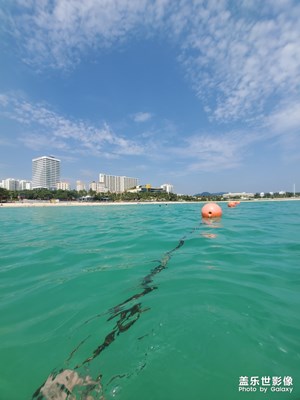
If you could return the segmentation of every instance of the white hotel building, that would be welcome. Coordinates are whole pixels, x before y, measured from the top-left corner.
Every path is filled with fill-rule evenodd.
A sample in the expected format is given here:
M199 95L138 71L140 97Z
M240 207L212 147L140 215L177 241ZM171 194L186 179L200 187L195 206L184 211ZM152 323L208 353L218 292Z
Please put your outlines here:
M69 182L61 181L62 182L58 182L56 186L56 187L58 190L62 190L69 191L70 190L70 186Z
M99 184L102 185L105 190L114 193L121 193L138 185L138 179L124 176L118 176L108 175L101 173L99 175Z
M8 178L1 181L0 182L0 187L4 188L8 190L14 191L21 190L31 190L32 188L32 186L31 181L25 180L21 180L10 178Z
M8 179L3 179L0 183L0 187L4 188L8 190L13 191L19 190L19 185L20 181L12 178L6 178Z
M76 191L84 191L86 190L86 186L84 182L79 180L77 180L76 183Z
M168 183L161 185L161 187L165 192L170 193L174 193L174 186L171 184Z
M60 182L60 165L61 161L53 156L41 156L43 157L36 158L32 160L32 189L38 188L55 189L57 188L57 183Z

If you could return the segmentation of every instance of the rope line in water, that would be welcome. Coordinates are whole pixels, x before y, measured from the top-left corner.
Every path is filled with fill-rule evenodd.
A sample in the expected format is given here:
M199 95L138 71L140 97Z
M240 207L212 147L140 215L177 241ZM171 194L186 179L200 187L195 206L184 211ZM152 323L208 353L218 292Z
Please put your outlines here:
M89 363L97 357L116 340L116 337L125 332L134 325L140 317L141 313L149 310L149 308L141 309L141 301L126 308L132 301L135 301L157 289L157 286L150 285L156 275L165 270L174 252L180 249L185 244L186 234L172 250L165 253L158 265L149 272L142 280L141 285L143 289L140 293L136 293L121 303L110 309L108 313L113 314L106 320L109 321L119 317L114 327L106 336L103 342L93 351L92 355L79 364L74 367L73 371L67 369L69 375L74 373L80 384L86 386L85 393L88 394L98 386L101 387L100 382L101 374L97 377L96 381L84 380L80 378L76 371L84 365ZM33 394L32 399L41 400L44 398L49 399L53 397L45 397L44 388L50 380L49 385L56 384L57 393L61 397L54 397L58 399L67 399L63 396L72 394L68 387L57 379L60 374L64 374L65 370L61 369L57 372L53 371L45 382ZM82 340L79 344L70 354L67 361L70 361L73 356L81 346L91 335ZM63 380L70 384L72 390L71 381L65 373ZM85 322L87 322L104 314L100 314ZM191 234L198 228L196 227L189 233ZM75 382L74 387L77 386Z
M157 286L148 286L153 280L154 276L158 274L163 270L167 268L167 265L171 258L173 253L183 246L186 236L179 241L176 247L166 253L159 265L152 269L150 273L145 276L142 281L142 287L144 287L143 291L134 295L111 309L112 314L113 315L106 320L109 321L119 316L119 319L113 329L105 338L102 344L97 347L92 353L94 354L75 367L76 370L83 365L91 361L101 354L101 352L107 348L116 338L119 334L128 330L139 318L141 313L149 309L143 310L141 308L141 303L137 303L126 309L123 309L124 306L131 302L140 298L157 289Z

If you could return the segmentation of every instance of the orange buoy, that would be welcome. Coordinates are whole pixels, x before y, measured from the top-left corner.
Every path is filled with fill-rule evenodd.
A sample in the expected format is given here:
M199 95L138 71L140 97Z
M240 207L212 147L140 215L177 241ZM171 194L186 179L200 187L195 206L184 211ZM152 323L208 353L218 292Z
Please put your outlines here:
M231 201L229 202L228 203L228 207L233 208L231 207L236 207L237 203L238 202Z
M205 205L204 205L201 212L203 218L218 218L222 216L222 211L221 207L214 203L209 203Z

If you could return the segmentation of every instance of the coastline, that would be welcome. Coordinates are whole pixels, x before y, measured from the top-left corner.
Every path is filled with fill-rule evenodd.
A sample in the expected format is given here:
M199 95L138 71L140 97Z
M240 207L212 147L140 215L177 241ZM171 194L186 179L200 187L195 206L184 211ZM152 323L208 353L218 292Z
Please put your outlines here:
M26 202L2 203L1 208L21 208L44 207L77 207L86 206L90 207L101 206L113 206L134 205L138 205L157 204L159 205L174 204L201 203L196 201L194 202L186 202L182 201L174 202L156 202L158 201L152 202L78 202L74 201L66 202L46 202L38 201L32 203Z
M155 201L147 202L143 201L139 202L79 202L75 201L65 202L35 201L37 202L21 202L5 203L1 203L0 208L21 208L44 207L75 207L88 206L92 207L99 206L112 206L135 205L147 205L151 204L158 205L181 204L201 204L211 202L209 201ZM293 201L299 201L300 197L295 198L266 199L245 200L241 200L241 204L245 202L250 203L264 202ZM216 201L216 203L227 203L231 200L222 200L220 201Z

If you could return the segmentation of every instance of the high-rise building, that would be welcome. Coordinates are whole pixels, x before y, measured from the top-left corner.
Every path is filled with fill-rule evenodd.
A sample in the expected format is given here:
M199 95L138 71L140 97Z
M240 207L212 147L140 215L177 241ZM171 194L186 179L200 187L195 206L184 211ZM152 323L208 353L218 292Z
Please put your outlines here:
M9 178L2 180L1 188L2 187L8 190L13 191L19 190L19 180L17 180L12 178Z
M124 176L118 176L108 175L101 173L99 175L99 183L103 185L107 190L113 193L121 193L138 185L138 179Z
M27 180L20 180L19 183L19 189L22 190L31 190L32 188L32 182Z
M102 183L93 181L89 185L89 189L97 193L104 193L108 192L108 190Z
M161 187L165 192L169 193L173 193L174 191L174 186L168 183L161 185Z
M123 192L129 189L136 187L138 184L138 180L139 179L130 177L122 176L120 178L120 184L121 192Z
M32 185L33 189L37 188L56 189L57 184L60 180L60 163L61 161L53 156L41 156L43 157L36 158L32 160Z
M8 178L1 181L0 182L0 187L4 188L8 190L14 191L23 190L31 190L32 187L31 182L32 181L25 180L21 180L10 178Z

